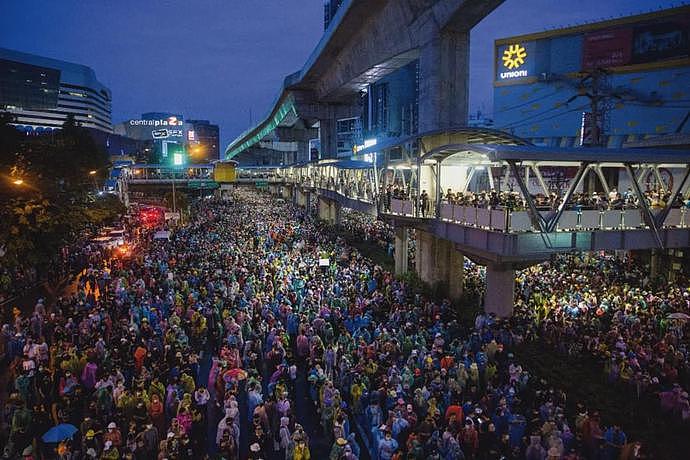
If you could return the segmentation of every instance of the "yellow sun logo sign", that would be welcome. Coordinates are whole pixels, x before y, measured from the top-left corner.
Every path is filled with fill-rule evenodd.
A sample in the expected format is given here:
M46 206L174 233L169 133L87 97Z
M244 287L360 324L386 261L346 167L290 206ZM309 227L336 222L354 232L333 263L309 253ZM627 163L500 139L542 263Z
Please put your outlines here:
M527 55L526 51L524 47L518 44L514 44L505 49L502 58L504 67L512 70L517 68L524 64Z

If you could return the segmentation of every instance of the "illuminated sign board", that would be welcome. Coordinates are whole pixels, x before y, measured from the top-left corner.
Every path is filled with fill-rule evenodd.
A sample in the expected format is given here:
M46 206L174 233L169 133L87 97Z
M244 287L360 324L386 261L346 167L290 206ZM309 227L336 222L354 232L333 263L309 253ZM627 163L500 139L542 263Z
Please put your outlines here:
M364 149L377 145L377 140L375 139L366 139L368 140L364 140L364 143L360 145L355 145L353 148L353 152L356 153Z
M127 121L124 127L126 136L134 139L147 141L150 140L159 141L169 139L179 141L185 140L187 128L181 115L159 115L149 118L135 119L131 119Z
M173 115L167 119L154 119L130 120L129 123L132 126L151 126L155 127L164 126L164 127L171 126L183 126L184 122Z
M152 130L151 133L153 139L163 139L171 137L183 137L183 130L179 129L180 130L162 129Z
M496 80L503 81L528 77L534 74L534 42L527 42L523 43L517 42L497 46L496 51Z
M527 55L526 49L520 44L514 44L505 49L502 58L503 63L504 67L510 70L519 68L523 64L525 63L525 59Z
M183 165L184 161L183 159L183 155L180 153L175 153L173 156L173 163L176 167L177 166Z
M527 52L524 46L520 44L511 44L504 49L501 57L502 67L500 74L501 79L524 77L528 77L528 70L519 68L524 64L527 57Z

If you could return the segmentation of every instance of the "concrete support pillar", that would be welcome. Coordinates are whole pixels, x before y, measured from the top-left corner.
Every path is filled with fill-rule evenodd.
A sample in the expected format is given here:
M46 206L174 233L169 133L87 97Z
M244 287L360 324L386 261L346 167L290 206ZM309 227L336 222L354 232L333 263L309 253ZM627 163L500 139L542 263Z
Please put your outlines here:
M395 275L402 275L408 272L408 247L409 243L408 238L409 238L407 228L403 227L395 227L395 246L394 250L395 270Z
M297 144L297 150L291 159L291 163L294 162L294 163L307 162L311 160L310 156L309 143L308 141L304 142L300 140Z
M447 296L452 300L458 300L462 297L464 276L464 255L456 250L453 242L443 239L437 238L433 235L417 229L417 244L416 269L420 278L435 289L442 295ZM398 241L398 234L396 229L396 274L398 270L398 264L402 264L402 260L398 261L398 246L403 243ZM405 254L405 267L407 260L407 254Z
M335 201L322 197L318 197L318 218L333 225L339 225L341 222L341 213L342 205Z
M491 266L487 266L486 273L486 293L484 301L484 308L486 313L494 313L499 317L508 317L513 314L514 302L515 276L515 270L502 267Z
M318 200L318 218L323 221L330 222L330 205L327 199L319 197Z
M296 200L296 204L305 208L309 209L310 205L311 197L311 193L308 191L306 192L302 190L298 189L296 189L296 194L295 192Z
M442 30L431 40L421 47L420 64L419 109L419 132L424 132L436 129L465 125L467 121L469 90L469 31Z
M319 119L319 131L320 147L321 159L330 158L336 158L337 156L336 122L335 118Z
M450 250L450 257L448 275L448 295L451 300L456 301L461 299L463 293L464 275L464 255L460 252L454 249Z
M649 276L652 280L658 277L660 272L660 267L661 263L659 251L654 249L650 250L650 265Z
M330 214L330 218L329 222L334 225L341 225L341 210L342 208L341 204L335 201L331 201L329 208Z
M435 272L435 244L436 238L429 233L418 229L416 232L416 271L421 280L429 284L433 284Z

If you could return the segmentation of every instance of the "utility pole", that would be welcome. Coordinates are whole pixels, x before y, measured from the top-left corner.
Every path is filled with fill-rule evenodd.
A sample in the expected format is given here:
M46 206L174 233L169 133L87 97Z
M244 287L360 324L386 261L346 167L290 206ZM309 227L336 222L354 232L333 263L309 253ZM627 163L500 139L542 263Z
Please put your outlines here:
M590 102L589 120L583 119L583 131L587 130L587 123L589 126L589 136L586 136L586 132L582 132L582 142L583 146L600 147L604 146L604 136L610 103L612 95L608 84L608 74L606 69L597 68L586 73L581 79L578 86L578 93L569 99L566 104L581 96L587 97ZM595 191L595 187L597 182L593 171L590 170L584 179L583 184L583 188L590 194ZM587 118L587 113L583 115Z
M176 190L175 186L176 178L176 172L175 168L173 168L172 173L173 177L172 178L172 192L173 210L173 214L177 213L176 212Z
M591 94L589 95L591 111L591 126L592 146L601 146L602 136L599 127L600 120L603 120L603 114L600 113L600 106L601 96L599 92L600 76L601 74L599 70L595 70L591 75L592 84L591 89Z

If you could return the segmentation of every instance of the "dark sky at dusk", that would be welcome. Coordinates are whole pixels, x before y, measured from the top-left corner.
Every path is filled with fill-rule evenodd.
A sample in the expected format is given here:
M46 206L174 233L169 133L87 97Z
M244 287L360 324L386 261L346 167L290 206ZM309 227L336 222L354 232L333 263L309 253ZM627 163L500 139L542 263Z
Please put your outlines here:
M249 126L250 108L255 121L267 112L285 76L301 68L323 33L323 0L0 0L0 46L87 65L94 69L99 80L113 91L113 123L139 116L142 112L161 111L182 113L185 118L209 119L221 126L221 148ZM508 0L473 30L471 53L471 111L481 108L489 114L492 110L492 79L493 39L648 11L681 3L664 0Z

